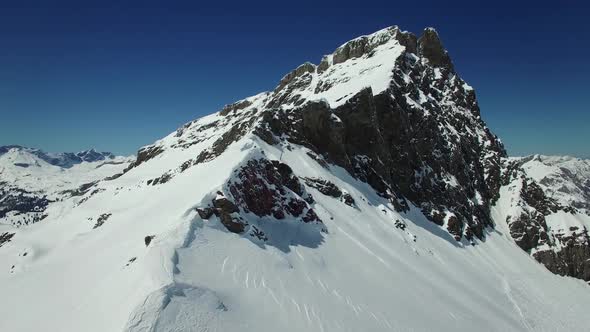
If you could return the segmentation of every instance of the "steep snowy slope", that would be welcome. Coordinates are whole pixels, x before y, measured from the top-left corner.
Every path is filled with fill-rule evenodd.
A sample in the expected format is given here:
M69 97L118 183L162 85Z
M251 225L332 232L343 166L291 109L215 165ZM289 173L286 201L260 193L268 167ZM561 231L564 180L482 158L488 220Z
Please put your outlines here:
M19 226L37 222L46 216L44 212L47 206L53 202L74 195L80 194L80 185L88 187L94 182L122 171L133 160L125 157L116 157L109 153L99 153L93 150L84 151L76 154L72 153L48 154L40 150L16 146L0 146L0 223L11 224L15 226Z
M5 301L0 301L1 331L302 331L427 331L438 330L531 331L584 330L590 323L586 308L590 301L590 287L582 280L554 275L515 244L507 221L513 205L502 175L503 146L481 120L473 90L458 77L434 30L428 28L420 38L392 27L342 45L318 65L304 64L283 78L276 89L229 105L219 112L191 122L139 152L135 161L120 173L96 183L79 195L49 205L43 221L20 229L0 224L0 285Z

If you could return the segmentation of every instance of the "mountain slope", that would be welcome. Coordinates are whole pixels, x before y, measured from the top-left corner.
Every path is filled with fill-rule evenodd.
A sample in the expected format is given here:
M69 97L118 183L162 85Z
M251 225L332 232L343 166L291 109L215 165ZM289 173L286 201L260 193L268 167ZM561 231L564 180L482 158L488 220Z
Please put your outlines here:
M1 238L0 263L8 271L0 276L4 296L12 300L0 302L0 309L9 318L0 320L0 330L29 331L42 329L64 331L202 331L206 330L295 331L487 330L492 331L581 330L590 323L585 307L590 303L590 288L581 280L553 275L515 244L508 222L514 201L506 191L506 155L501 143L482 122L473 90L459 78L435 31L428 28L420 38L393 27L345 43L318 65L304 64L283 78L276 89L230 104L219 112L191 122L138 152L137 159L120 173L93 184L83 193L48 206L44 221L22 228L0 225Z

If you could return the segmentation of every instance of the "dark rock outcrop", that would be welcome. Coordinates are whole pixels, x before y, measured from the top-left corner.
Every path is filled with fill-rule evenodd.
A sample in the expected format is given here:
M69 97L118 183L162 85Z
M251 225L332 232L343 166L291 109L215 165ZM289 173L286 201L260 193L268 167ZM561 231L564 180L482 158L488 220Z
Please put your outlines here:
M102 226L112 215L111 213L103 213L105 214L101 214L97 219L96 223L93 227L93 229L95 229Z
M227 198L220 192L218 192L218 196L212 201L214 208L214 212L219 218L222 224L230 231L236 233L242 233L246 224L242 218L237 214L240 210L234 203Z
M2 247L5 243L10 242L13 237L14 237L15 233L3 232L5 233L0 234L0 247Z
M152 179L151 179L147 181L147 185L152 185L154 186L159 184L163 184L167 182L171 179L172 179L172 174L168 173L165 173L159 177Z
M251 212L259 217L272 216L277 219L283 219L288 216L299 218L305 222L321 222L307 201L309 196L304 192L303 187L288 165L275 161L271 161L264 159L251 159L246 164L236 171L236 179L231 181L227 185L228 189L236 203L247 213Z
M212 217L215 213L215 209L210 207L206 207L202 208L196 208L196 210L198 214L201 219L208 219Z
M350 206L354 206L355 202L352 196L348 193L344 192L340 189L333 183L329 181L317 178L303 178L307 186L311 187L316 189L323 194L335 198L339 199L346 204Z
M558 241L562 244L560 250L544 250L534 253L533 257L548 268L553 273L565 276L570 276L581 279L586 281L590 281L590 236L588 230L585 228L568 236L557 236Z
M10 214L14 216L19 216L12 223L13 225L18 227L32 224L44 219L47 215L44 213L48 206L52 201L43 193L30 192L20 188L12 186L5 182L0 182L0 219L7 217Z
M154 158L164 152L164 147L157 145L151 145L146 147L141 148L137 153L136 160L129 165L123 172L126 172Z
M360 57L366 54L370 54L375 48L396 37L396 35L399 31L399 28L394 26L385 29L382 33L378 33L371 36L363 36L352 40L337 49L333 54L333 64L336 64L344 62L350 59Z
M147 235L149 236L145 236L144 241L146 247L148 247L151 242L155 237L155 235Z
M230 231L236 233L244 233L249 224L246 216L251 213L260 218L269 217L279 220L290 218L296 218L305 223L322 223L310 204L314 200L305 190L289 166L281 162L264 159L250 159L246 164L235 170L235 177L226 184L228 196L219 190L209 206L195 208L201 219L210 219L213 215L217 216L222 224ZM252 236L264 241L268 240L263 230L252 225L249 232Z
M312 64L308 62L306 62L298 67L294 70L288 74L283 77L280 82L276 89L277 91L282 89L289 84L292 83L295 78L300 77L306 74L307 73L311 73L315 71L316 69L315 65Z
M247 100L243 100L229 105L227 105L221 110L219 114L223 116L225 116L231 113L233 113L239 110L241 110L251 105L252 103Z
M432 28L426 28L423 33L423 34L418 40L418 54L424 58L428 59L431 64L436 67L446 67L452 70L453 66L450 57L445 49L442 44L436 31Z
M322 194L336 198L340 198L342 195L342 191L333 183L329 181L321 179L315 178L304 178L306 184L311 187L316 189L322 193Z

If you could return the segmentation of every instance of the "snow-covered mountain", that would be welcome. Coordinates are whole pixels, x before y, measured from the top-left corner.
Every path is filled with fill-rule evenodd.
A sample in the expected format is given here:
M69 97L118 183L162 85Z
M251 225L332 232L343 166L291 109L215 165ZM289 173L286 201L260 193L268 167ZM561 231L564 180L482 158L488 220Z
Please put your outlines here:
M192 121L160 140L139 150L134 162L48 206L43 221L22 228L0 224L0 283L5 301L0 301L1 331L238 331L430 331L434 330L533 331L584 330L589 324L590 289L584 280L551 274L537 259L554 272L585 279L583 275L555 270L540 252L583 266L582 256L565 251L568 245L558 241L557 225L588 225L583 188L575 179L587 179L583 164L544 158L508 158L502 144L482 121L474 90L459 77L435 30L428 28L419 37L392 27L346 42L316 65L306 62L281 79L276 89L230 104L217 113ZM528 249L524 239L529 236L538 240ZM559 175L566 169L575 174L566 179ZM572 196L560 196L564 185ZM583 253L588 244L575 245Z
M81 195L91 187L97 181L120 172L134 160L128 157L116 157L110 153L100 153L93 150L84 151L77 153L68 153L50 154L41 150L12 145L10 146L0 146L0 223L9 224L17 227L38 222L47 216L45 211L49 205L74 195Z

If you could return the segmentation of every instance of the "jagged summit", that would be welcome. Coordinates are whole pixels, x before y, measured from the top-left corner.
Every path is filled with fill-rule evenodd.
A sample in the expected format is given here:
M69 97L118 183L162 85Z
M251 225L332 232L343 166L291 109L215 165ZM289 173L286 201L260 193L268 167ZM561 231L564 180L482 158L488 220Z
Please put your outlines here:
M584 235L556 232L553 237L542 227L555 221L589 223L588 218L557 203L527 176L523 165L507 157L502 143L483 122L473 89L457 75L438 36L428 28L420 38L392 27L346 42L316 65L307 62L282 78L275 89L229 104L218 112L190 122L156 142L140 149L134 161L116 173L79 187L46 208L44 220L26 228L0 224L0 278L4 297L14 300L0 302L0 311L14 319L0 321L0 330L15 331L55 330L66 331L162 331L183 330L310 331L474 330L528 331L533 330L581 330L590 323L586 308L590 300L590 290L584 281L552 274L532 256L556 273L584 278Z
M433 28L427 28L420 38L409 32L400 30L398 26L391 26L369 35L363 36L351 40L338 47L331 55L325 55L317 66L308 62L301 65L283 77L273 93L280 94L289 83L296 89L308 88L299 95L307 101L325 99L331 106L337 106L346 101L349 96L365 87L370 87L375 95L387 88L391 76L385 76L392 71L398 56L403 52L407 54L413 54L427 61L440 72L444 71L453 72L453 65L436 32ZM364 86L353 86L345 84L353 74L358 80L364 82ZM331 91L330 86L340 84L343 91ZM302 100L298 98L291 101L296 104ZM291 94L295 91L287 91Z
M447 51L442 44L441 40L439 38L438 34L434 28L426 28L423 33L421 37L417 40L417 50L420 55L427 59L433 66L440 67L445 67L453 70L453 65Z
M507 156L500 140L490 132L481 119L473 89L457 76L436 32L428 27L420 38L393 26L369 35L356 38L340 46L317 66L305 63L283 77L276 89L227 106L218 114L229 117L221 122L237 122L226 136L216 142L215 150L219 151L233 139L229 136L241 137L249 131L272 145L285 141L306 146L323 158L344 168L370 184L384 195L392 198L399 209L406 209L408 200L420 206L428 217L448 230L458 241L464 237L471 242L473 235L483 239L485 226L492 226L489 214L489 206L497 195L500 173L500 158ZM192 163L210 159L216 152L195 159ZM457 192L452 195L441 195L445 192Z

